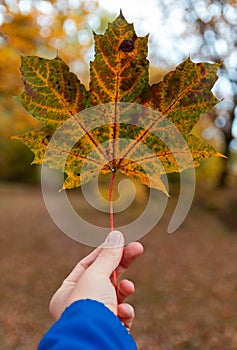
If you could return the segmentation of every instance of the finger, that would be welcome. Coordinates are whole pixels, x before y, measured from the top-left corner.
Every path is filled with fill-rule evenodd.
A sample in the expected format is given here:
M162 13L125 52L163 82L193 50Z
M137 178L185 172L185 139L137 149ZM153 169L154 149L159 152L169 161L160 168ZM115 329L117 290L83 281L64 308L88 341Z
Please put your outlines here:
M117 310L118 314L117 314L121 321L125 326L129 331L132 325L133 320L135 316L134 308L129 304L125 303L121 303L123 304L119 304Z
M124 248L124 250L123 255L119 265L116 270L118 278L142 253L144 249L141 243L137 242L133 242L129 244Z
M110 245L109 241L108 243L107 241L109 236L108 236L105 242L104 242L87 256L77 263L77 264L71 272L66 278L64 281L64 283L76 283L79 278L84 271L93 264L101 252L104 246L108 248Z
M101 273L105 275L106 276L110 277L112 273L117 267L119 264L122 257L124 246L124 238L121 232L117 231L112 231L108 236L105 242L102 246L102 248L96 259L90 267L89 269L92 270L96 270L96 273Z
M135 292L135 288L133 283L130 281L125 279L121 281L120 282L117 287L117 294L118 304L119 304L123 303L126 298Z
M66 283L76 283L81 275L88 267L92 265L92 264L96 259L100 253L102 249L101 246L99 246L87 256L77 263L77 264L73 269L69 275L68 275L64 281Z

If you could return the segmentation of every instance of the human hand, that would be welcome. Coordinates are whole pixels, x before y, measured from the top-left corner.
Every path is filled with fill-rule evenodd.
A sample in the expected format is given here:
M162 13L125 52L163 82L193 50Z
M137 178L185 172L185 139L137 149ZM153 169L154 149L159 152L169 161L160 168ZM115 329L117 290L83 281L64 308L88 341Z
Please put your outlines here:
M143 248L141 244L137 242L130 243L124 248L124 239L122 234L118 231L112 231L108 236L105 242L86 257L78 263L53 296L51 300L49 309L52 316L57 320L66 308L75 301L88 298L99 301L109 308L114 314L118 316L125 326L130 329L134 316L134 310L131 305L124 303L125 299L135 291L134 284L130 281L125 279L120 281L115 289L110 278L115 269L118 277L132 264L134 260L142 254Z

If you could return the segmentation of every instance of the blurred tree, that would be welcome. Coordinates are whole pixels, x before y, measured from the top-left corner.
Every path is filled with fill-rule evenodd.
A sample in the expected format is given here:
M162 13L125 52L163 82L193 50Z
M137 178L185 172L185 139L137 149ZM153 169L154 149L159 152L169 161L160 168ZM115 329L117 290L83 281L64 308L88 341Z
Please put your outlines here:
M192 59L196 61L211 61L220 63L219 78L214 90L215 94L223 100L212 111L201 118L202 136L212 143L218 144L222 153L231 159L231 152L237 152L237 143L234 139L237 135L236 118L237 84L237 0L182 0L178 2L174 0L159 0L159 8L166 22L170 23L174 18L179 19L176 33L173 33L173 47L171 52L176 52L170 58L168 55L161 57L155 42L153 42L153 56L156 56L159 62L163 62L164 66L171 62L174 56L180 60L184 59L187 55L191 55ZM222 159L223 165L219 183L221 187L226 184L229 166L229 161Z
M203 136L209 138L216 138L222 135L222 152L227 158L222 159L223 166L219 180L219 186L222 187L227 184L229 168L229 160L231 157L231 146L234 136L233 132L236 108L237 100L237 29L236 25L237 21L237 2L232 0L223 1L217 1L209 0L193 2L189 0L190 13L186 14L186 18L196 18L196 29L197 35L200 35L200 46L198 56L216 62L221 62L219 73L220 77L220 81L216 88L216 92L220 97L224 96L224 100L211 110L207 117L210 120L213 133L208 129L204 130Z

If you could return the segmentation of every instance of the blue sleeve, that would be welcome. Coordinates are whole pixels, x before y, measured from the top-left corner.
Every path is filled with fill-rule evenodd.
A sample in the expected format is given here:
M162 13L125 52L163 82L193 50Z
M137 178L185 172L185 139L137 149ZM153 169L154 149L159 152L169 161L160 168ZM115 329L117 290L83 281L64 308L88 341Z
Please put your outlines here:
M136 350L137 348L135 343L132 337L123 325L117 316L116 316L106 307L102 303L89 299L73 302L64 312L61 317L49 330L41 340L37 350L110 350Z

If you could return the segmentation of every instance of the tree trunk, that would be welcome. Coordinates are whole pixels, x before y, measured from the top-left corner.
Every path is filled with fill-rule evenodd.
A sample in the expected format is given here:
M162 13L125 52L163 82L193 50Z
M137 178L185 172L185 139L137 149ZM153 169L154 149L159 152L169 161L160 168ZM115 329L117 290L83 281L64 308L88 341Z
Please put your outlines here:
M225 140L225 148L223 154L226 158L222 158L222 169L219 180L218 185L219 188L222 188L227 187L228 183L228 178L230 166L229 168L229 162L231 154L230 153L230 144L233 139L232 131L232 127L235 115L234 114L234 109L232 110L230 114L230 119L228 125L225 130L224 134Z

